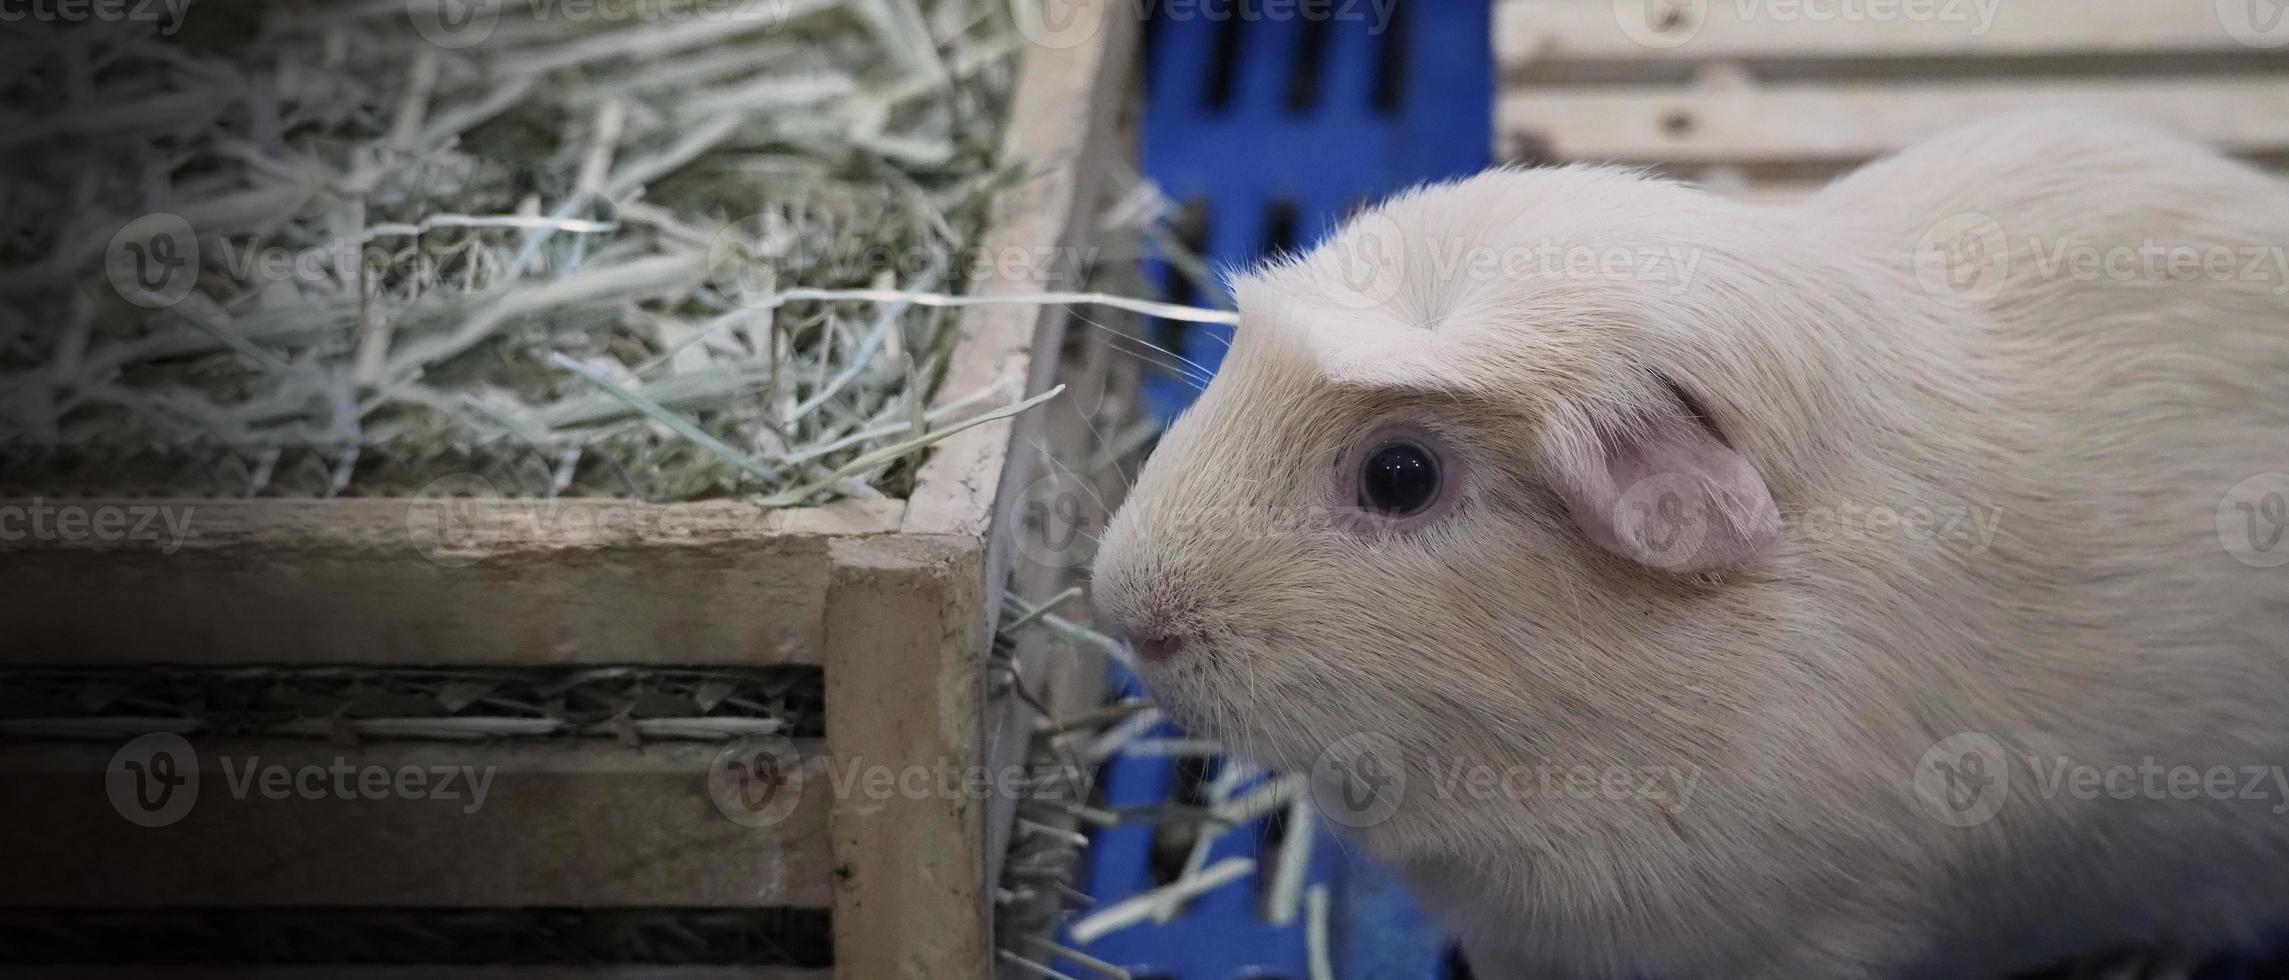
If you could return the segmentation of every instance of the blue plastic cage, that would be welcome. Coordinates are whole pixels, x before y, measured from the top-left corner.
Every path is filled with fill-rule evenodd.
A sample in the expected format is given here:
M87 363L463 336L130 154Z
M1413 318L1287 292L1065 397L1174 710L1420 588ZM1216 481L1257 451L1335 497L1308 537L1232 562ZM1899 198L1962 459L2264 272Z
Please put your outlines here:
M1493 76L1489 0L1302 0L1291 6L1208 0L1194 6L1160 4L1145 33L1144 171L1184 208L1177 233L1217 271L1249 264L1269 251L1305 248L1360 205L1412 184L1476 172L1491 161ZM1258 874L1225 884L1190 903L1182 916L1117 931L1074 948L1153 980L1304 980L1308 975L1304 918L1280 924L1268 918L1269 869L1289 828L1273 816L1225 832L1207 855L1210 863L1238 855L1257 858ZM1429 980L1446 976L1446 945L1385 875L1359 861L1322 828L1313 828L1306 882L1328 887L1334 971L1345 980ZM1101 906L1151 889L1174 872L1150 822L1133 821L1094 834L1084 875L1084 887ZM1111 758L1099 778L1106 806L1120 808L1188 801L1223 765L1130 754ZM1154 325L1155 342L1211 370L1221 362L1228 329L1162 321ZM1146 405L1165 423L1187 407L1196 391L1172 374L1145 380ZM1167 300L1217 306L1220 296L1202 295L1165 261L1147 268ZM1060 964L1072 976L1088 975L1086 969ZM1133 678L1117 681L1134 694Z
M1268 252L1308 246L1359 205L1420 182L1472 174L1491 163L1494 76L1488 0L1369 0L1298 0L1295 17L1175 17L1172 4L1146 25L1143 171L1185 209L1179 232L1217 271L1246 265ZM1220 362L1229 328L1162 323L1157 341L1211 370ZM1176 377L1148 379L1147 404L1166 421L1189 404L1193 392ZM1149 270L1172 301L1215 305L1162 262ZM1204 0L1198 11L1244 11L1260 6L1235 0Z

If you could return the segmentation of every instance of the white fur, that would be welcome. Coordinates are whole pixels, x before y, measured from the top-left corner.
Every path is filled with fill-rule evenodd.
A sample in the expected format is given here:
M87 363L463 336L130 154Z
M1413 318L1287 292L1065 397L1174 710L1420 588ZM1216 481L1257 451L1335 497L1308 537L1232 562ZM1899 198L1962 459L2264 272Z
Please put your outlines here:
M1263 763L1303 772L1344 735L1374 731L1403 748L1409 788L1395 815L1348 838L1402 875L1472 952L1484 977L1843 978L1975 976L2134 941L2210 945L2289 917L2289 802L2046 797L2026 757L2097 765L2289 766L2289 568L2250 568L2224 551L2214 524L2221 497L2247 476L2289 470L2289 300L2278 277L2080 279L2050 261L2057 253L2158 243L2277 250L2289 245L2289 187L2186 142L2101 117L2042 113L1970 126L1869 166L1794 208L1755 207L1611 169L1504 170L1399 196L1303 258L1257 271L1236 283L1244 322L1223 372L1168 433L1103 541L1096 601L1118 623L1190 638L1183 653L1144 667L1147 682L1176 715ZM1552 479L1676 408L1661 382L1675 381L1762 475L1784 518L1777 543L1718 575L1672 575L1599 551L1568 518ZM1343 496L1335 462L1374 427L1395 421L1437 432L1451 445L1463 497L1451 514L1399 533L1369 533L1316 515ZM1956 732L1988 733L2010 750L2012 791L1994 820L1964 829L1942 823L1909 786L1924 750ZM1440 795L1438 768L1459 765L1542 773L1577 765L1694 774L1691 796ZM1929 229L1964 213L1990 219L2010 244L2007 278L1968 297L1927 288L1912 259ZM1536 263L1488 272L1455 263L1457 254L1526 255L1541 246L1687 256L1691 271L1571 274ZM1832 519L1846 506L1975 512L1993 538L1905 535Z

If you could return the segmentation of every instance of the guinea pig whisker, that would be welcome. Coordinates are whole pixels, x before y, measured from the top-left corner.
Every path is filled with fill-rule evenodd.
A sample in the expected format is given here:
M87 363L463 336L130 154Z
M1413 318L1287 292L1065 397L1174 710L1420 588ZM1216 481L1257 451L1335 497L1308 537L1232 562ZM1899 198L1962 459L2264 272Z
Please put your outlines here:
M1131 335L1079 314L1075 314L1076 318L1111 335L1167 356L1186 369L1183 376L1190 380L1196 380L1204 384L1213 373L1204 366L1174 351L1143 338Z
M1068 472L1096 491L1089 477L1103 469L1110 468L1119 480L1124 495L1134 489L1134 479L1121 464L1122 453L1089 416L1083 412L1081 420L1096 443L1096 447L1082 469L1067 466ZM1098 494L1097 502L1108 520L1114 508Z
M1110 335L1102 341L1112 351L1132 357L1198 390L1205 388L1206 378L1205 368L1149 342L1091 322ZM1126 341L1147 349L1136 351L1118 342ZM1149 356L1148 350L1165 354L1172 360Z
M1212 371L1195 361L1176 352L1142 337L1127 334L1095 321L1082 317L1084 321L1107 332L1167 356L1189 369L1192 374L1204 379L1212 375Z
M1179 382L1197 391L1205 391L1206 381L1173 364L1151 358L1141 352L1124 349L1116 344L1107 344L1116 351L1138 359L1146 364L1163 372Z
M1098 491L1095 485L1083 474L1058 457L1043 440L1036 439L1035 448L1037 455L1059 471L1061 476L1069 477L1083 489L1093 500L1101 513L1109 516L1113 509ZM1082 419L1094 434L1096 429L1083 414Z
M1135 489L1134 479L1122 465L1122 456L1126 454L1096 426L1095 422L1084 414L1081 419L1097 443L1096 455L1089 461L1087 473L1094 473L1109 467L1121 482L1124 497ZM1108 520L1112 511L1109 507L1107 513ZM1100 507L1105 503L1100 498Z

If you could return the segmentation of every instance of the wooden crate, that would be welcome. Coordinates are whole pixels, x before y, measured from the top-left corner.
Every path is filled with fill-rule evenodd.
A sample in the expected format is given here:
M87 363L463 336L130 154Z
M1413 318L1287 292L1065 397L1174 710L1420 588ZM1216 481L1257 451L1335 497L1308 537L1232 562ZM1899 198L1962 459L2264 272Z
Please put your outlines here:
M838 798L826 775L829 760L972 767L1006 757L1018 699L988 690L990 636L1012 560L1001 522L1033 471L1033 416L968 428L934 447L909 499L770 511L741 503L455 501L456 535L437 536L443 503L413 499L164 501L192 511L191 537L173 552L148 541L0 540L0 665L456 665L493 668L605 664L815 666L824 673L825 738L793 742L801 760L788 784L801 803L777 822L753 829L725 818L708 795L715 744L588 739L483 744L194 740L204 764L261 755L266 765L491 766L491 799L475 814L426 805L435 800L233 799L223 773L205 769L202 798L180 823L146 829L112 812L104 776L118 743L0 742L0 835L24 845L0 863L0 907L98 910L118 907L830 909L835 976L852 979L985 977L992 971L992 876L1015 804L1009 797ZM1002 155L1028 175L998 199L982 248L994 256L1083 247L1138 26L1123 6L1049 3L1098 27L1025 49ZM997 304L966 309L941 391L949 398L999 385L1010 396L1047 387L1067 317L1058 308ZM1082 264L1066 261L971 283L971 293L1013 295L1075 286L1043 279ZM804 971L697 971L690 974L804 977ZM92 511L106 501L43 501Z
M2143 117L2272 166L2289 159L2289 25L2237 17L2237 6L2208 0L2012 0L1994 5L1950 0L1501 0L1494 27L1501 81L1497 155L1535 161L1611 161L1657 167L1749 198L1792 199L1858 163L1976 118L2037 106L2076 105Z

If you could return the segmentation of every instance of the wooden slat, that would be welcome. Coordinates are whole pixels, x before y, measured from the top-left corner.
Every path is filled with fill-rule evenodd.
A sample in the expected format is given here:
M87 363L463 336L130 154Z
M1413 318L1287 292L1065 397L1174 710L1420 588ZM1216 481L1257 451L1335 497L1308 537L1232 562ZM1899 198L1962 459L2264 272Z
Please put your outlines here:
M1639 4L1660 11L1673 2L1666 0L1504 0L1496 14L1496 49L1505 73L1570 61L1700 62L1734 60L1964 56L1983 57L2200 52L2248 54L2258 50L2239 41L2223 27L2215 0L1884 0L1675 0L1684 13L1672 28L1657 30L1650 27Z
M835 765L849 771L888 770L897 789L887 801L866 793L839 796L832 807L836 976L841 980L971 980L987 976L991 957L990 884L985 880L986 802L963 793L943 792L938 773L971 774L983 767L981 711L986 652L976 625L976 608L984 593L982 542L963 536L897 535L837 541L827 609L829 661L826 672L828 747ZM904 782L915 771L923 773L918 793Z
M106 789L115 744L0 742L0 839L17 842L0 861L0 905L27 907L262 906L621 906L824 907L830 900L831 867L826 820L831 800L814 742L793 743L808 755L802 776L779 792L797 794L783 820L765 827L748 827L724 817L708 796L708 772L719 745L663 742L635 749L600 740L472 746L391 743L345 748L310 742L219 739L193 741L199 762L195 799L177 822L152 828L129 822ZM423 792L436 792L439 767L491 772L481 804L467 773L454 779L459 798L402 797L394 782L365 783L367 769L394 775L410 767L423 772ZM282 799L266 793L261 774L277 765L290 774ZM332 766L354 766L346 794ZM314 765L324 776L301 777Z
M1085 243L1104 163L1091 155L1109 151L1111 119L1124 94L1136 26L1130 7L1119 0L1044 0L1055 23L1096 24L1086 44L1029 47L1008 114L1011 121L1000 157L1034 175L999 194L994 203L991 230L982 240L981 255L1025 257L1007 270L998 262L968 285L973 296L1004 296L1083 288L1088 264L1077 250ZM1004 420L978 426L943 441L917 475L917 489L902 525L907 533L988 536L1001 489L1007 486L1017 424ZM1042 391L1053 371L1066 313L1060 308L1029 305L985 305L966 310L958 326L963 340L950 362L940 397L947 400L999 385L1014 400L1020 391Z
M2038 83L1789 86L1706 89L1660 86L1541 88L1508 91L1500 102L1500 129L1507 134L1538 134L1560 159L1697 164L1781 160L1854 160L1880 155L1970 120L2038 106L2083 106L2148 120L2236 153L2275 153L2289 150L2289 76Z
M1012 102L1001 156L1035 175L997 196L983 255L1028 257L1014 268L994 267L968 285L972 295L1006 295L1086 289L1084 252L1100 201L1100 177L1109 170L1105 156L1128 153L1114 142L1113 120L1126 95L1139 22L1123 0L1045 0L1042 17L1071 27L1028 49ZM1010 572L1009 548L1018 531L995 528L1000 521L1023 519L1013 511L1036 474L1043 415L1071 408L1054 404L1015 419L984 424L946 440L922 469L901 530L908 534L965 536L983 541L983 588L972 627L979 656L988 650ZM949 366L941 397L953 397L996 385L1014 394L1046 390L1056 369L1069 312L1061 308L1014 305L972 307L959 322L963 340ZM995 769L1020 760L1024 744L1021 702L1007 692L979 703L980 762ZM997 796L986 802L983 881L996 881L1014 814L1014 800Z
M653 505L614 501L520 501L370 499L325 501L43 501L42 505L93 514L121 511L130 526L145 507L171 507L191 533L178 549L154 540L103 541L90 534L0 544L0 663L304 663L549 665L586 662L692 664L819 663L827 540L835 535L889 533L903 514L899 501L841 502L826 507L772 511L737 502ZM22 515L31 501L0 502Z
M1061 376L1069 380L1073 397L1045 407L1036 419L1040 435L1028 442L1037 446L1044 474L1060 474L1038 494L1024 486L1009 513L1030 514L1035 503L1056 505L1050 493L1070 494L1083 506L1074 525L1033 526L1018 520L1006 527L1008 537L1029 536L1011 560L1010 587L1018 595L1040 602L1086 580L1086 543L1097 538L1127 489L1127 477L1119 465L1089 474L1089 463L1126 423L1142 415L1135 405L1140 362L1107 343L1084 342L1064 355ZM1100 656L1079 651L1042 629L1027 629L1014 637L1015 680L1058 721L1096 707L1103 697L1106 666ZM1002 691L987 711L986 756L994 771L1025 762L1039 714L1013 687L1000 688L1001 678L991 678L988 689ZM989 812L988 881L1000 882L1017 800L995 797ZM1142 318L1119 311L1107 311L1093 321L1132 337L1141 328ZM1086 618L1086 613L1069 607L1058 610L1064 616Z

